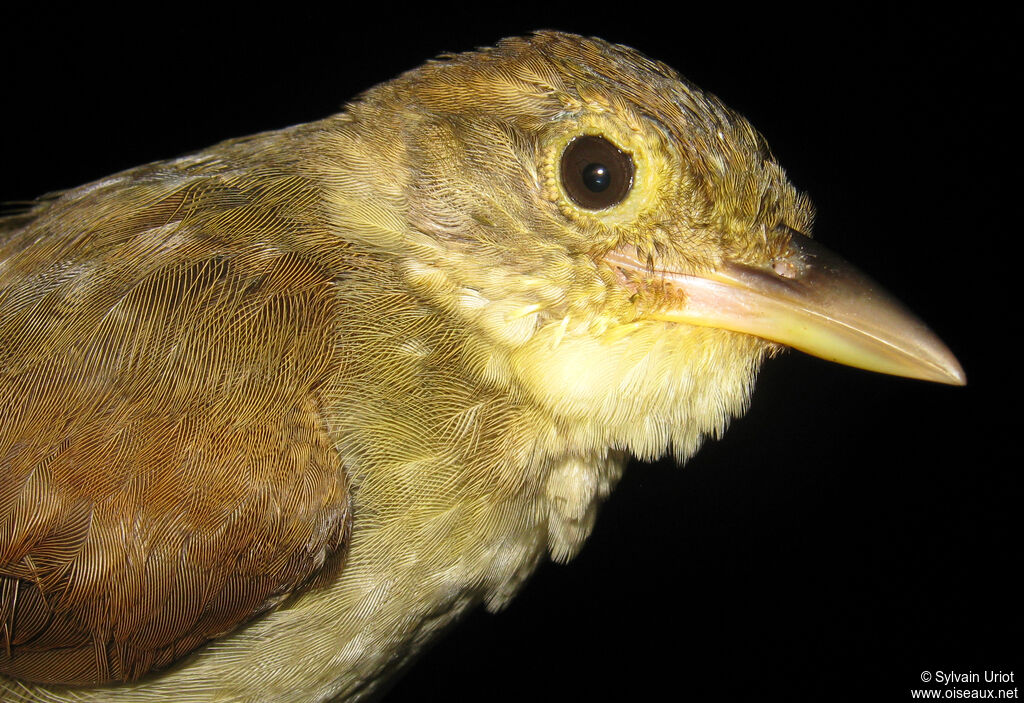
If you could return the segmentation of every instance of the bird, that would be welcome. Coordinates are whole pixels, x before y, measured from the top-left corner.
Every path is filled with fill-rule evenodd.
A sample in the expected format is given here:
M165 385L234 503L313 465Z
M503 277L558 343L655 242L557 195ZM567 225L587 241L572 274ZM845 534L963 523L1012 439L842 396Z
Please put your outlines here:
M434 60L370 90L324 120L226 141L190 155L144 165L34 202L0 222L0 701L342 701L374 697L435 638L472 608L503 609L543 560L569 561L581 550L629 458L686 460L747 409L760 364L788 347L864 369L954 385L967 380L952 352L921 322L875 283L812 238L813 204L789 182L763 138L744 118L667 67L626 46L560 32L545 31Z

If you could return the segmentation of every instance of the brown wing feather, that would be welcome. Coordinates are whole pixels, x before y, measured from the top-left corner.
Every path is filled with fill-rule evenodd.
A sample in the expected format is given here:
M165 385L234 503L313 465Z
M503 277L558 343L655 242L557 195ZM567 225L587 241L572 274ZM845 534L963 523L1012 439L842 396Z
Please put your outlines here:
M158 668L274 605L328 566L341 564L350 520L345 475L326 431L322 408L330 377L340 364L332 277L296 242L318 234L308 205L316 196L307 182L283 170L255 174L195 157L140 169L42 203L0 240L0 672L34 681L76 683L128 680Z

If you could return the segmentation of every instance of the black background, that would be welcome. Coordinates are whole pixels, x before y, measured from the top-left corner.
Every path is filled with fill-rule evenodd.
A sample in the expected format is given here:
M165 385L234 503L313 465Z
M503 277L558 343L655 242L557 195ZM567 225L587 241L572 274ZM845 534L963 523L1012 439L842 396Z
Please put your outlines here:
M564 29L626 43L664 61L747 116L763 132L795 184L809 192L818 206L816 237L868 271L924 318L960 358L970 382L964 389L861 373L794 353L766 363L750 412L682 469L668 463L631 466L582 554L569 566L544 565L508 610L496 616L477 611L423 657L392 690L388 700L751 700L779 696L792 700L908 700L923 671L1021 671L1019 506L1018 413L1020 195L1018 110L1006 105L1019 86L1018 18L976 9L967 15L874 8L809 12L731 7L718 13L620 3L605 14L584 3L532 13L522 6L416 8L426 16L404 16L394 7L364 18L300 7L230 14L165 6L149 19L87 16L9 17L2 25L2 200L17 201L91 180L140 163L205 147L221 139L323 117L357 93L444 51L466 50L538 28Z

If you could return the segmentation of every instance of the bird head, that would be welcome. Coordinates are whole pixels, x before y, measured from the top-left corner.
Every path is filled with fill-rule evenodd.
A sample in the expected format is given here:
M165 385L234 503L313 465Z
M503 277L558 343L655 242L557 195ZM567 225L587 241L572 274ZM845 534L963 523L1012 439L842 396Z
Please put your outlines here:
M963 383L963 371L938 338L876 285L810 239L814 207L791 183L756 130L743 118L666 67L629 48L567 34L543 32L531 37L505 40L492 49L442 58L372 90L341 117L331 151L337 175L328 201L332 219L355 245L392 258L412 290L474 331L462 357L478 378L522 396L554 419L561 438L580 448L613 447L651 458L672 450L680 460L694 453L704 435L719 435L731 418L745 410L760 361L786 346L863 368L949 383Z

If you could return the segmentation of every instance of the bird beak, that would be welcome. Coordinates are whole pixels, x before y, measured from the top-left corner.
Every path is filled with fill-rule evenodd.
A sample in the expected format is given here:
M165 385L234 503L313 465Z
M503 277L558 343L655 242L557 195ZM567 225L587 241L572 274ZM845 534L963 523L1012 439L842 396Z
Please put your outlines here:
M787 253L764 268L727 261L711 274L692 275L671 271L655 271L666 288L683 294L669 297L673 302L670 306L647 312L642 317L725 329L762 337L831 361L878 372L955 385L966 385L966 375L952 353L926 325L863 273L810 238L793 231ZM648 277L651 270L617 248L605 256L608 263L626 273Z

